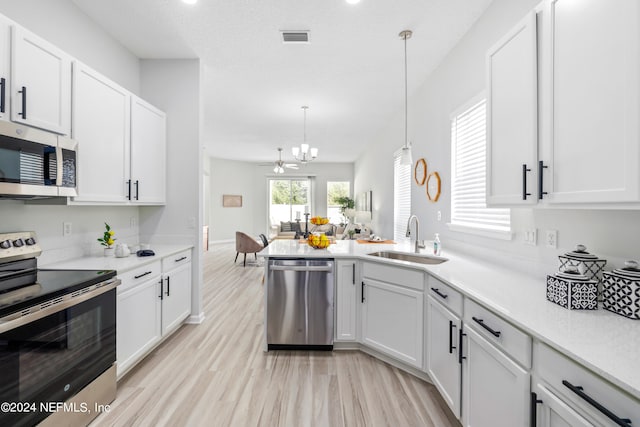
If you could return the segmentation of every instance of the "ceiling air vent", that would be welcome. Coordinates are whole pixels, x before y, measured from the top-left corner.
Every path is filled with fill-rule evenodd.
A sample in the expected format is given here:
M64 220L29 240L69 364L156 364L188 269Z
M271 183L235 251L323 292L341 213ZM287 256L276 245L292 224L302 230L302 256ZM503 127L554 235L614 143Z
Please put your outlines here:
M281 31L283 40L283 43L287 44L292 43L292 44L303 43L309 43L309 31L303 30L305 31Z

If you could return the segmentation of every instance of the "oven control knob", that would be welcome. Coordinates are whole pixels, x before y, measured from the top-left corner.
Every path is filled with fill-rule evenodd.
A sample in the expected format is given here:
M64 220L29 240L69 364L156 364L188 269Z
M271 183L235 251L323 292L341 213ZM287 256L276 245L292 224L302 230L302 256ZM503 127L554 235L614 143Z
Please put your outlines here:
M20 247L24 246L24 243L22 239L17 239L13 241L13 246L16 247Z
M5 240L1 242L0 243L0 248L5 249L9 249L11 246L11 241L9 240Z
M36 242L34 238L30 237L30 238L25 239L25 242L27 246L31 246L36 244Z

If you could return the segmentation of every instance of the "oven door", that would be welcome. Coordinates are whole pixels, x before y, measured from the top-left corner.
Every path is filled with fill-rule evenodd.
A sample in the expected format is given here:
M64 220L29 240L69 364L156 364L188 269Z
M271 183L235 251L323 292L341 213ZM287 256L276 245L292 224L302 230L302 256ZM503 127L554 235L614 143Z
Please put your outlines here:
M107 290L98 288L79 297L58 303L7 323L20 322L17 327L4 331L4 325L0 324L0 370L0 402L16 403L14 412L0 411L0 425L33 425L49 415L42 403L64 402L113 365L116 357L116 289L109 285ZM32 321L22 320L30 316L41 317ZM46 310L47 314L43 317L41 312ZM74 299L82 301L74 304Z

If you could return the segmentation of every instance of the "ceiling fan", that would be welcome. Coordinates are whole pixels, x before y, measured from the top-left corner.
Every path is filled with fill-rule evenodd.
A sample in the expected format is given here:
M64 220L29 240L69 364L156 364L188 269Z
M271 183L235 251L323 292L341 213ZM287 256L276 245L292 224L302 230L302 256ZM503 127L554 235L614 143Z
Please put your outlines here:
M264 163L259 165L264 166L269 166L273 163L275 165L273 171L274 173L278 173L280 174L284 173L284 168L295 169L296 171L299 167L298 164L294 163L285 163L282 159L282 153L283 149L282 148L278 148L279 155L279 159L276 161L272 163Z

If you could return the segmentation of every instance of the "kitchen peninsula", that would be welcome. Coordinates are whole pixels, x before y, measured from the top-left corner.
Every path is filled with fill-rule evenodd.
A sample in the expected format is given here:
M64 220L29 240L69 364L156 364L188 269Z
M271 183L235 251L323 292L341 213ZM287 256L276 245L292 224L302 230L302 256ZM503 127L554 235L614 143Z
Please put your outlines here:
M635 418L640 412L640 372L635 367L640 345L640 329L634 321L601 309L594 311L570 311L545 300L545 275L537 277L459 252L446 251L442 256L448 260L438 264L422 264L370 255L377 252L412 252L412 244L358 243L354 241L338 241L327 248L317 250L295 240L276 240L257 255L266 259L265 270L272 259L331 259L335 261L334 335L335 347L357 348L433 382L457 417L481 417L493 411L505 411L518 422L538 405L531 397L553 390L575 405L584 405L584 397L575 398L573 389L584 392L621 418ZM505 399L501 408L482 408L488 401L482 397L495 392ZM583 410L600 420L601 412L587 405ZM267 270L266 293L270 285ZM446 356L452 359L449 363L441 359Z

